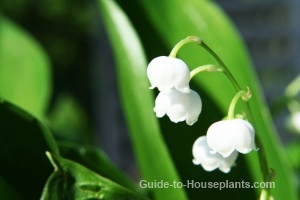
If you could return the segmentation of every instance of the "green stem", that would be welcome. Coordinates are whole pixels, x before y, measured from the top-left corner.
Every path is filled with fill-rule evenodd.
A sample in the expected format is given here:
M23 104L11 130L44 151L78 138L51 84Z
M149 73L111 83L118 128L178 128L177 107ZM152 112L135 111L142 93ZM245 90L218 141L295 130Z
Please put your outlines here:
M200 66L194 69L190 72L190 79L191 79L197 74L201 72L223 72L223 68L215 65L202 65L204 66Z
M289 101L287 105L288 110L289 108L290 113L294 114L298 112L300 109L300 102L298 100L294 99L293 99Z
M220 65L221 67L222 65L225 74L231 82L237 92L241 91L242 90L238 83L234 77L226 66L223 62L213 50L203 42L199 45L201 46L215 58Z
M234 77L226 66L216 53L208 46L202 41L201 43L197 43L201 46L216 59L216 60L223 69L224 71L224 73L230 81L237 92L239 92L241 91L241 87L240 86ZM258 152L259 156L260 164L261 171L265 180L269 173L268 171L269 171L268 163L267 163L265 151L261 150L259 151ZM246 102L246 108L249 114L250 122L251 120L253 124L255 128L256 127L254 118L248 102ZM261 149L263 149L263 147L262 142L261 142L259 137L256 137L256 141ZM193 38L197 38L195 37L193 36ZM269 194L266 195L269 196Z
M294 113L300 110L300 102L298 101L297 101L296 97L300 91L300 75L299 75L286 87L285 92L285 97L291 101L287 102L287 106L291 113Z
M248 91L245 95L245 91L240 91L242 90L240 86L230 71L216 53L199 38L195 36L190 36L186 38L177 43L173 49L172 50L169 56L172 57L176 57L176 55L180 48L184 45L191 42L194 42L201 46L216 59L222 69L222 70L227 77L230 81L235 89L238 93L233 99L231 104L235 105L238 99L238 98L242 97L244 101L248 101L245 99L250 98L251 95L248 87ZM260 164L261 171L265 180L267 180L269 175L269 169L263 145L259 137L256 137L256 141L259 147L260 147L260 151L258 152L259 156ZM246 108L249 114L249 118L252 122L254 127L256 127L254 118L248 102L246 102ZM230 106L228 113L229 118L233 116L234 114L234 107L236 106ZM191 78L196 74L204 70L200 69L197 69L197 68L191 72ZM266 196L268 199L269 195L269 192L267 189L266 193L267 192ZM299 81L300 83L300 79L299 77ZM297 78L297 82L298 84L298 80ZM248 98L243 98L246 97ZM265 192L264 190L263 193Z
M264 188L266 189L262 189L259 200L270 200L270 188ZM265 181L267 182L271 182L275 177L275 171L272 169L270 169L268 176L267 176Z
M239 91L234 97L231 102L229 107L228 114L228 118L227 118L228 120L233 119L235 118L234 114L234 110L237 102L239 99L240 98L247 95L248 94L244 91Z
M202 41L200 38L194 36L190 36L186 38L177 43L172 50L169 56L172 57L174 57L175 58L177 54L177 53L182 46L188 43L193 42L198 44L201 45Z
M288 97L295 97L300 91L300 75L299 75L286 87L285 91L285 95Z

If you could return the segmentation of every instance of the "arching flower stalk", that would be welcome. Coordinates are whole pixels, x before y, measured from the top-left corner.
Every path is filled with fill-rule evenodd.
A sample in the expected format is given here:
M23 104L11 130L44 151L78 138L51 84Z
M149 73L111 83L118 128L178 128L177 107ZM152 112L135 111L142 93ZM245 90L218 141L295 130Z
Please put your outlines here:
M235 96L231 102L229 109L227 118L225 120L219 121L215 123L210 126L207 132L207 141L208 145L211 149L211 154L220 153L224 157L230 156L233 151L237 151L241 153L246 154L253 150L257 150L255 146L255 132L253 126L247 121L243 119L238 118L234 118L234 110L237 102L240 97L245 101L247 101L251 98L251 94L249 88L247 92L243 91L238 92Z

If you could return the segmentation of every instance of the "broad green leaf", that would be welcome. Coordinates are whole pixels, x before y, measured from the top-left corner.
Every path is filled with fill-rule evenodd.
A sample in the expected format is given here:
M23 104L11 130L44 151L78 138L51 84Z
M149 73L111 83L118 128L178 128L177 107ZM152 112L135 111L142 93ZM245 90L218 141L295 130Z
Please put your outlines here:
M255 127L258 136L265 147L260 146L260 151L265 150L269 166L276 171L276 179L275 177L276 188L270 191L276 199L296 199L295 185L292 178L292 170L277 136L263 98L261 90L243 44L237 32L223 12L212 2L208 1L201 1L193 0L189 1L171 0L160 1L156 0L149 1L145 0L140 0L139 3L143 6L144 10L154 26L162 40L170 50L178 41L190 35L195 35L201 37L220 57L228 67L243 89L249 86L252 92L253 96L250 101L250 109L251 113L247 113L251 122ZM197 75L192 82L204 89L226 115L229 104L234 95L234 89L230 83L223 74L210 73ZM191 69L204 64L217 64L215 60L206 52L198 46L190 44L183 48L180 52L178 56L188 63ZM245 156L250 170L253 176L253 181L262 181L257 153L253 152ZM244 107L240 106L235 112L246 111ZM145 38L152 37L149 33ZM198 134L206 134L204 132ZM203 106L205 107L205 101Z
M125 15L115 3L113 0L98 0L101 12L114 50L117 67L117 76L123 107L132 141L133 147L140 170L142 178L148 181L161 180L171 183L174 181L180 181L162 137L157 120L153 114L154 100L153 94L148 90L149 84L146 75L146 60L139 40L129 21ZM170 187L165 189L152 189L154 199L158 200L175 199L177 200L186 199L184 188L176 188Z
M1 162L0 167L0 179L4 181L6 185L11 187L15 191L24 199L39 199L44 184L52 170L44 153L46 151L50 151L58 154L58 149L55 142L47 128L31 115L15 106L7 102L1 100L0 105L0 158ZM6 190L0 183L1 199L8 199L10 190Z
M24 109L36 117L42 119L44 116L48 105L51 87L50 78L50 67L48 58L39 44L27 33L0 13L0 97L13 103Z
M60 142L59 144L60 152L61 156L76 162L104 177L109 179L116 183L121 185L126 188L130 189L130 190L139 192L133 181L126 175L115 165L112 162L106 155L104 152L94 147L88 147L80 146L76 144L68 142Z
M63 200L67 199L80 200L105 200L142 200L147 199L139 195L134 193L127 189L99 175L75 162L53 155L47 152L48 157L55 169L53 173L49 178L46 184L42 195L41 200Z

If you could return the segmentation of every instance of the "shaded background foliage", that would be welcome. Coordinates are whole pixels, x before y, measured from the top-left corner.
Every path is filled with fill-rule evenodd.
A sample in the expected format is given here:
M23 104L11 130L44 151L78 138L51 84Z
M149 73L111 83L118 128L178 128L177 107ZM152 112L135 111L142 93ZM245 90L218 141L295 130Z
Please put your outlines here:
M38 1L33 0L27 1L20 0L16 1L7 1L5 0L0 2L0 11L32 34L43 46L50 58L52 66L53 76L53 94L52 103L59 93L63 91L71 91L74 96L83 104L87 111L91 110L89 100L91 91L90 80L89 82L91 63L90 58L91 52L90 43L90 39L95 32L93 29L93 14L95 15L89 1L50 1L46 0Z
M95 143L103 148L116 163L138 180L139 178L132 154L129 140L126 135L127 131L120 106L118 90L115 82L116 78L111 47L95 1L76 0L78 1L18 0L13 3L9 0L1 0L0 5L0 11L12 19L33 35L42 45L49 55L51 61L53 73L53 94L49 110L57 107L56 100L61 99L61 95L66 91L78 101L78 105L86 117L86 123L83 129L98 135L87 136L86 143ZM269 33L261 32L257 33L253 29L253 24L248 24L253 15L257 16L257 25L272 24L262 14L265 10L274 9L275 14L269 18L285 22L293 20L297 15L287 19L276 18L281 11L273 7L271 3L241 3L235 7L230 5L225 2L219 2L223 8L228 11L229 15L240 29L252 53L257 70L266 92L269 104L281 92L290 79L300 72L299 67L299 62L293 55L294 63L282 54L285 48L294 50L298 52L299 46L289 46L290 42L282 39L285 33L278 31L277 38L268 43ZM186 163L191 161L190 145L201 133L205 133L209 123L213 123L217 117L222 118L222 114L199 87L191 86L201 93L206 105L203 109L204 114L200 116L199 121L207 120L206 127L199 123L192 127L188 127L195 135L184 140L182 135L171 132L183 132L187 127L183 124L172 124L165 118L160 121L164 133L168 130L169 134L163 134L178 170L184 173L184 181L194 179L195 171L187 167ZM148 60L159 55L168 54L170 50L166 47L144 12L138 1L129 2L122 0L117 0L121 7L125 10L141 38L142 43L146 48L146 53ZM203 177L202 181L226 180L229 176L218 172L208 174L198 167L199 173L195 176ZM216 192L212 195L236 195L247 194L245 199L255 199L255 194L250 190L240 190L239 193L230 189ZM233 181L251 181L249 174L236 170L232 173ZM293 137L287 137L282 122L287 113L277 118L278 127L285 142L288 143L288 139ZM263 57L256 51L263 51L264 44L268 44L273 54ZM59 132L59 122L52 129L57 133L57 137L61 139ZM190 189L189 194L190 198L197 195L198 191ZM237 162L244 168L246 168L242 155ZM299 27L297 23L291 23L290 27ZM79 138L74 138L75 142L82 143ZM285 65L289 65L290 70L286 70ZM203 191L204 195L212 191ZM282 29L281 23L276 28ZM280 63L275 68L273 63ZM287 11L293 7L286 6ZM282 1L280 5L288 5ZM300 4L294 3L294 8ZM71 130L76 131L76 126ZM273 33L274 27L270 27ZM98 141L93 140L94 136ZM242 14L246 18L241 18ZM183 146L187 148L177 148ZM280 79L277 78L280 73Z

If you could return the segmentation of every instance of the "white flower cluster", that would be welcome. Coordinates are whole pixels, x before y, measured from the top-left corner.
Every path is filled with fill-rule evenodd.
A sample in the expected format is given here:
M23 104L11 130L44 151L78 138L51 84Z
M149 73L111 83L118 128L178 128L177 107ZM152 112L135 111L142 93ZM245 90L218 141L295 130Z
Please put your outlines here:
M187 65L181 60L177 58L164 56L160 56L152 60L149 64L147 70L147 74L151 85L150 89L157 87L160 92L156 99L154 111L157 117L162 117L166 114L170 119L171 121L176 123L181 121L185 121L189 125L193 125L197 121L202 109L202 102L200 97L195 91L191 90L189 86L190 76L190 71Z
M148 79L150 80L151 85L150 89L157 87L160 92L155 101L154 111L159 118L165 115L169 116L170 120L175 123L186 120L187 125L192 125L197 121L202 109L202 102L200 96L194 91L189 88L190 75L190 71L187 65L180 59L172 57L161 56L152 60L149 64L147 70ZM238 152L245 154L250 152L252 149L256 149L254 143L255 133L254 129L250 123L242 119L229 119L214 123L209 128L206 136L202 136L197 139L193 145L192 152L194 157L193 162L196 165L201 165L207 171L211 171L218 168L224 173L228 173L238 157Z
M245 154L249 153L252 149L257 150L254 144L255 132L253 126L248 122L242 119L234 119L228 120L219 121L215 123L210 126L207 132L207 136L202 136L197 139L194 144L192 150L194 158L193 163L198 165L201 164L203 168L207 171L211 171L218 168L225 173L229 172L235 161L239 152Z

